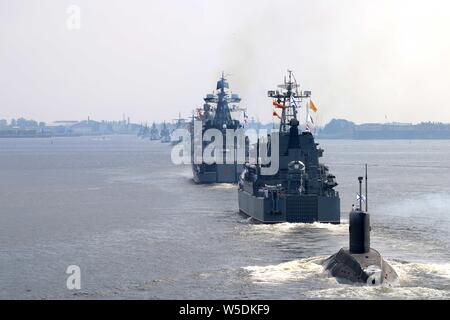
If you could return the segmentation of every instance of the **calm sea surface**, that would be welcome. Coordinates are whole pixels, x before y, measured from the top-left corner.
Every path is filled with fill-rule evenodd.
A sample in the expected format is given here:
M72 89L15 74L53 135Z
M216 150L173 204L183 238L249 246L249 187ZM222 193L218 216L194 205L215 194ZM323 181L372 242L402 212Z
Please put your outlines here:
M267 225L255 224L238 213L236 186L231 184L207 186L192 184L190 167L171 165L169 145L130 136L111 136L104 139L88 137L45 139L0 139L0 298L51 299L96 299L111 298L140 299L168 298L205 299L223 298L252 299L309 299L450 298L450 141L319 141L325 152L323 160L337 177L342 201L342 225L292 224ZM363 173L363 163L369 163L369 208L372 215L372 246L380 251L394 267L400 276L399 287L362 287L339 284L323 272L320 262L347 244L347 216L352 204L356 202L357 176ZM81 291L71 291L66 288L66 267L77 264L81 269Z

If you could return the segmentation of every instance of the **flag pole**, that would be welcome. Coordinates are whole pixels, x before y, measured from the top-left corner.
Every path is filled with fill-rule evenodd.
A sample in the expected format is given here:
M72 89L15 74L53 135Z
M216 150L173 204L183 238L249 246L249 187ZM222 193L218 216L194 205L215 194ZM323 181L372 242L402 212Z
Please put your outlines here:
M306 116L305 129L308 128L309 112L310 106L309 101L307 101L306 112Z
M369 165L365 164L365 188L366 198L365 200L366 212L368 212L368 183L367 179L368 173L367 175L368 170L368 166Z

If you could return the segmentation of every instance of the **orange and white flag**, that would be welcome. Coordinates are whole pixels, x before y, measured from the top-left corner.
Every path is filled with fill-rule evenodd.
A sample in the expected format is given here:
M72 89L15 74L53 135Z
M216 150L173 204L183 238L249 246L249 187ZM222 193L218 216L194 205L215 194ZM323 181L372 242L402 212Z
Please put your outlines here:
M309 101L309 106L312 111L317 112L318 110L316 106L312 100Z

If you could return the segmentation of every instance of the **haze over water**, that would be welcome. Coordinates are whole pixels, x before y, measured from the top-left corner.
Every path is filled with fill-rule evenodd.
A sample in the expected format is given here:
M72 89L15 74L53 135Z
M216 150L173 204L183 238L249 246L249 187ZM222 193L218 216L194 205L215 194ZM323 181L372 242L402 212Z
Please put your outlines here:
M172 165L170 161L170 146L157 142L137 139L133 136L111 136L104 139L89 137L42 139L0 139L0 298L46 299L51 298L205 298L270 298L275 299L340 298L450 298L450 185L450 141L319 141L325 150L323 161L337 177L342 203L342 225L311 224L291 224L267 225L255 224L238 213L236 186L231 184L207 186L192 184L190 167ZM348 244L347 215L352 203L356 202L357 176L363 174L363 163L369 163L369 206L373 223L372 246L384 255L400 275L400 285L394 288L378 287L358 287L339 284L321 271L320 261ZM81 291L69 291L66 287L66 267L74 264L81 267Z

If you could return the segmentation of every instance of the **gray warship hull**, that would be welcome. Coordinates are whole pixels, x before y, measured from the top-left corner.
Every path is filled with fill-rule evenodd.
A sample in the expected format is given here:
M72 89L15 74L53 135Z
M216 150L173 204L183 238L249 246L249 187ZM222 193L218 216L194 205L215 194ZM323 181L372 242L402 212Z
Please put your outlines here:
M330 197L311 195L287 195L278 199L276 204L272 199L263 197L257 197L239 188L238 193L238 199L240 212L260 222L269 224L274 223L290 222L297 223L309 223L318 222L340 224L340 199L336 197Z
M243 169L243 165L234 163L236 164L218 164L206 165L208 164L193 165L192 169L193 171L193 178L194 182L199 184L220 183L237 183L240 175Z

